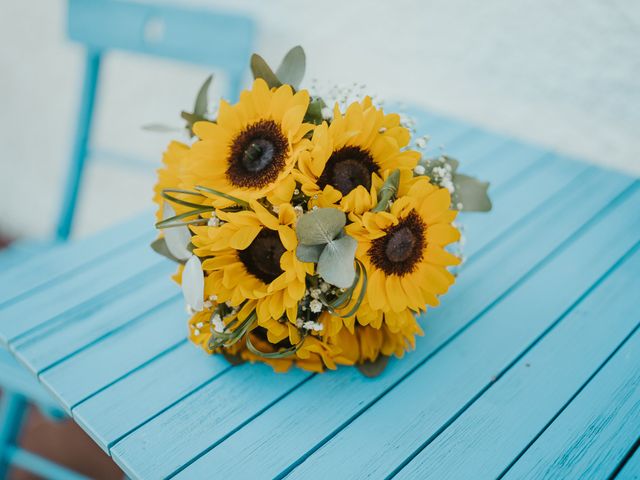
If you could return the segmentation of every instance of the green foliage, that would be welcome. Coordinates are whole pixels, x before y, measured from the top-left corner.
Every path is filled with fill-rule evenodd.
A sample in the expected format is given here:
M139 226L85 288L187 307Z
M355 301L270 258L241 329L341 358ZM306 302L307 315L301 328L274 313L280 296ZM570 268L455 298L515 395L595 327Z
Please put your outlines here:
M182 111L181 116L186 122L186 127L192 137L194 136L193 127L196 122L201 121L207 121L206 115L208 106L208 91L213 79L213 75L209 75L201 86L195 100L193 112Z
M383 185L378 193L378 203L372 211L377 212L386 211L389 205L389 203L393 198L397 192L399 184L400 175L400 171L397 169L391 173L385 181Z
M343 234L343 230L346 223L346 215L341 211L335 208L318 208L301 216L297 223L296 230L299 244L296 254L301 261L318 261L318 272L325 281L340 288L347 288L351 286L356 275L354 264L355 254L357 243L353 238Z
M304 50L301 46L295 46L286 54L276 72L276 76L282 83L291 85L294 89L298 89L304 75L306 67L306 58Z
M285 56L275 73L264 59L259 55L254 53L251 58L250 65L254 78L262 78L270 88L276 88L284 84L290 84L294 90L297 90L304 76L306 65L306 59L304 51L301 46L295 46Z
M153 241L150 245L153 250L157 253L169 259L174 262L183 264L187 262L178 258L171 254L167 246L166 241L164 237L160 237Z

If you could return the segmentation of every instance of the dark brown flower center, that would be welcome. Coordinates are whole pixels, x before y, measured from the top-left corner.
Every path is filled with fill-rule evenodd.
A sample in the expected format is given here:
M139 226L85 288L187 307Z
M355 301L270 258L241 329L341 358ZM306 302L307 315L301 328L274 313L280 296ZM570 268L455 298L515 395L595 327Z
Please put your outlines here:
M368 191L371 186L371 174L377 172L378 168L368 151L355 147L345 147L334 152L329 159L326 164L322 174L318 179L318 185L323 189L326 185L330 185L342 193L343 196L349 193L360 185L364 186Z
M239 258L245 266L248 272L267 284L274 280L284 272L280 266L280 259L283 253L286 251L280 240L278 233L272 230L263 228L250 245L244 250L239 251Z
M246 188L261 188L275 181L286 164L286 157L288 153L288 142L280 127L272 120L262 120L250 125L238 134L231 144L229 164L226 173L228 179L234 186Z
M373 265L382 270L389 276L393 274L401 276L412 273L423 257L423 251L426 244L425 237L426 225L416 211L411 211L406 217L400 220L398 224L388 228L385 235L372 241L371 246L367 252Z

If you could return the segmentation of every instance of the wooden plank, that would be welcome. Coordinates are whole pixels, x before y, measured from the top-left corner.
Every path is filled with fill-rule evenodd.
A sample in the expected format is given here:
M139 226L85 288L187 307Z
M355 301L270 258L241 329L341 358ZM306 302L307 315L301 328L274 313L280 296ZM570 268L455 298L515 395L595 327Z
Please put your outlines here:
M138 242L129 248L123 249L99 266L90 265L74 274L59 280L46 288L40 289L0 310L0 341L6 344L64 313L66 319L71 315L84 315L99 304L111 298L103 293L110 291L116 296L136 285L146 275L154 276L154 268L166 261L153 252L146 243ZM130 286L127 281L133 282Z
M126 437L112 448L111 453L121 468L135 478L166 478L196 455L220 441L250 421L313 375L299 370L293 370L284 375L275 374L271 368L264 364L244 364L232 369L233 374L224 376L206 385L183 400L175 407L169 409Z
M574 478L609 478L634 443L640 436L640 330L633 335L576 398L568 406L507 473L505 478L514 479L533 478L537 479ZM620 294L618 298L628 304L632 303L629 285L620 285ZM617 310L617 304L610 304L599 308L605 312L608 325L612 314L606 310L606 306ZM636 261L635 275L629 279L636 287L638 282L638 266ZM629 311L629 317L638 321L637 308ZM598 340L594 340L591 348L597 348ZM609 336L608 331L599 341Z
M205 386L232 367L222 356L205 357L205 353L190 343L186 342L156 360L136 370L98 394L79 404L72 412L73 417L92 437L97 444L107 452L112 445L142 424L168 409L194 391Z
M130 436L126 438L121 442L116 444L112 451L112 453L116 459L123 467L132 469L129 473L133 475L139 475L143 476L143 471L147 467L143 465L141 470L136 470L135 461L141 462L140 458L135 455L134 450L121 448L124 443L134 445L140 441L138 437L139 433L154 428L153 424L162 424L165 431L172 431L179 427L175 426L168 427L162 417L165 415L160 415L160 416L147 424L142 426L139 430L135 432ZM185 450L181 453L183 454L182 462L188 462L195 449ZM629 184L629 181L625 180L619 183L615 192L619 192L623 185L625 186ZM166 444L173 444L175 440L172 435L171 438L165 438L162 440L168 443ZM209 436L208 443L210 445L216 442L216 437ZM171 468L167 467L162 467L162 474L166 472L171 473ZM179 462L176 461L172 467L176 468L181 466ZM177 409L184 409L182 403L174 407ZM244 403L245 399L237 398L238 403ZM583 181L579 183L576 183L576 187L585 185ZM587 187L591 187L593 182L587 182ZM270 376L268 380L265 377L264 381L272 381ZM342 370L351 372L351 369L344 369ZM590 209L589 211L589 216L593 213ZM289 412L293 415L298 415L294 412ZM206 415L197 415L200 417L206 417ZM145 439L150 435L144 434ZM273 378L278 378L278 375L274 375ZM356 371L354 375L359 375ZM214 435L212 431L210 435ZM209 427L214 429L214 426ZM606 184L607 182L600 182ZM529 236L527 240L531 237Z
M465 478L473 474L479 478L497 478L619 348L638 326L637 300L628 293L640 290L640 250L638 248L515 365L423 450L394 478ZM565 421L543 436L542 442L523 467L513 472L512 478L582 478L590 469L576 466L562 428L583 433L580 422ZM622 435L618 442L611 437L606 440L619 455L606 458L621 460L635 438L626 443ZM603 439L597 428L591 430L595 438L583 439L583 444L574 447L580 457L586 453L584 441L607 450L596 438ZM640 374L640 356L626 366ZM618 463L592 478L606 478ZM591 398L601 413L609 408ZM562 471L555 462L577 467ZM636 429L640 428L640 403L638 405Z
M175 270L175 265L164 261L159 268L153 270L152 274L144 277L141 283L134 286L128 281L128 290L106 301L101 301L99 305L82 315L63 316L59 322L51 322L22 337L11 345L12 351L32 373L37 374L93 343L101 339L157 306L161 302L181 295L179 287L168 279L169 273Z
M633 455L629 458L615 478L618 480L640 480L640 448L638 448Z
M150 210L123 223L97 234L81 240L74 240L68 243L49 247L37 254L24 259L19 264L0 272L0 307L4 306L11 301L16 301L28 293L52 284L69 274L88 264L96 264L107 261L116 252L122 249L131 248L132 244L149 241L154 237L152 225L154 218Z
M155 308L99 342L90 346L42 373L40 378L44 385L48 387L66 409L68 410L97 391L109 385L147 362L186 341L186 327L183 321L184 315L184 304L182 298L175 297L160 304Z
M640 199L640 190L636 188L633 193L595 222L581 236L572 239L554 252L544 263L522 282L518 282L503 299L465 330L447 346L349 424L305 461L290 475L294 478L316 478L320 473L330 477L335 474L355 478L386 476L402 465L408 454L420 448L427 439L434 436L477 395L481 392L525 349L541 335L609 269L614 262L635 245L640 237L640 218L630 219ZM485 282L491 283L508 268L513 268L509 261L494 265L495 274L491 275L485 269ZM366 445L354 459L351 454L354 445ZM358 391L359 384L350 386ZM371 435L372 427L378 433Z
M510 184L495 192L500 201L496 202L490 215L466 215L462 222L465 239L464 254L471 257L477 250L503 236L511 229L514 224L521 219L526 222L529 215L543 204L550 197L561 191L574 179L583 173L587 176L595 174L594 170L582 164L568 161L553 161L553 157L544 157L535 162L527 171L514 178ZM544 187L538 187L544 183Z
M400 361L392 360L386 372L375 380L364 379L356 372L349 369L315 377L260 417L199 459L183 472L184 478L198 478L202 472L214 471L223 478L240 462L247 475L275 477L295 466L297 461L330 438L343 426L354 420L363 410L393 388L397 382L413 371L467 327L470 321L484 311L516 281L567 239L575 240L579 235L582 224L605 205L628 183L622 182L606 194L600 190L598 201L591 196L596 181L580 183L580 188L566 190L537 215L531 216L531 222L500 245L469 264L442 307L427 314L426 336L418 339L416 351ZM362 464L375 464L388 457L398 456L390 471L403 460L402 450L388 449L388 443L377 448L372 443L392 442L397 439L376 434L376 438L342 445L348 460L340 459L338 464L347 465L338 475L348 477L362 471L372 472ZM579 245L586 249L599 232L598 227L617 227L611 234L626 229L628 213L634 203L627 200L597 222L591 222L587 234L581 235ZM423 385L428 388L450 382L447 378L432 380L412 376L410 383ZM422 402L422 398L402 398L386 408L403 413L408 401ZM449 362L440 370L429 362L422 371L449 377ZM380 416L370 426L382 432L388 411L375 410ZM407 416L407 421L427 421L435 414L432 408L424 417ZM353 458L351 449L345 445L358 446L364 461ZM323 465L325 478L331 478L330 457ZM564 219L561 215L570 205L574 206L571 217ZM615 182L601 178L599 184L606 188ZM442 409L451 401L447 398L435 407ZM384 469L373 476L384 476L389 471ZM417 426L416 431L424 433L426 428ZM271 447L277 437L279 447ZM455 389L466 385L453 383ZM442 390L433 388L432 396ZM494 316L490 311L483 320ZM618 246L613 255L624 249ZM636 189L634 201L640 196ZM335 449L331 453L340 453L340 449ZM511 259L507 265L505 258Z

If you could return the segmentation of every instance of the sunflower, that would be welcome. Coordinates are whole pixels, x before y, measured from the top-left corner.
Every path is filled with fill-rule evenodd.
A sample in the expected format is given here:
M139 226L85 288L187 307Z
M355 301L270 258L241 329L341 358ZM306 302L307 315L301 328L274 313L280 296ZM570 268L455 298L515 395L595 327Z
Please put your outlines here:
M364 264L368 274L368 285L365 297L356 315L359 324L379 328L383 322L394 332L400 331L409 321L407 314L424 310L426 305L436 306L439 302L438 295L444 294L454 282L454 276L448 271L447 267L459 264L459 259L445 250L445 246L459 239L459 231L451 224L458 213L450 209L451 198L448 190L433 185L424 177L412 182L405 195L397 199L392 205L389 212L367 212L362 217L349 215L353 223L346 227L348 233L358 240L357 257Z
M337 348L340 352L334 357L335 363L346 365L360 364L371 361L375 361L380 355L390 356L394 355L401 358L408 349L415 348L415 336L424 334L414 315L409 314L410 320L399 330L395 332L384 324L377 328L369 325L365 326L358 325L353 332L343 328L337 333L327 338L327 343Z
M156 217L158 221L162 220L163 214L162 208L163 204L162 191L165 189L174 189L179 187L181 183L180 176L180 172L183 167L184 163L189 151L189 146L177 141L171 141L163 155L163 167L157 170L158 179L154 187L154 193L153 200L159 207L156 213ZM182 213L189 208L179 205L174 205L178 213Z
M400 125L400 117L396 114L384 114L382 110L374 107L370 98L366 97L362 102L353 102L342 115L336 103L334 110L334 118L329 126L325 121L314 130L311 149L302 153L294 174L297 181L301 183L303 192L311 198L310 205L324 207L339 205L344 211L361 213L375 207L376 190L381 184L380 178L388 171L398 169L409 171L415 167L420 157L419 152L403 149L409 144L410 132Z
M215 296L218 302L225 303L238 310L238 318L243 321L255 310L257 318L257 325L264 328L269 342L276 344L287 338L294 344L300 339L296 324L299 300L304 296L306 288L306 276L313 273L313 264L300 262L296 255L297 240L293 225L297 219L294 207L290 203L281 204L276 217L257 201L251 201L252 210L233 212L217 211L217 216L223 223L218 227L191 227L195 235L191 242L196 246L194 253L204 259L202 267L206 274L205 283L205 297Z
M233 105L221 100L217 122L197 122L194 126L194 132L201 139L192 146L189 163L183 177L187 185L207 187L246 201L266 197L274 204L290 201L296 183L291 176L291 171L300 153L308 148L309 140L304 138L314 125L302 123L309 103L309 93L304 90L293 93L290 86L284 85L275 90L270 90L264 80L256 78L251 91L243 91L237 104ZM211 196L212 204L223 207L225 201L210 193L204 193Z

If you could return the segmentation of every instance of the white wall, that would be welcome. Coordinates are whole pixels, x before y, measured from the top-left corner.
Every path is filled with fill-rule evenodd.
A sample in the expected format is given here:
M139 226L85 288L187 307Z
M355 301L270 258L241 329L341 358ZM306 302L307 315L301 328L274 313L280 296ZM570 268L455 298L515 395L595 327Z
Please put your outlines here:
M253 15L259 23L258 51L275 63L291 45L302 43L309 59L308 77L336 83L362 82L381 97L410 101L595 162L640 174L640 3L632 0L582 1L524 0L396 0L387 2L325 0L321 2L237 0L201 0L188 3L209 8L230 8ZM0 229L18 235L47 235L55 223L79 93L82 50L64 39L64 0L0 0ZM143 132L140 125L155 121L178 124L177 111L190 106L193 94L207 72L199 68L120 54L108 59L104 77L105 90L100 102L95 144L157 161L168 137ZM147 174L97 163L91 167L83 198L78 233L85 234L148 207L153 177Z

